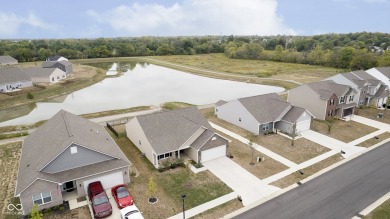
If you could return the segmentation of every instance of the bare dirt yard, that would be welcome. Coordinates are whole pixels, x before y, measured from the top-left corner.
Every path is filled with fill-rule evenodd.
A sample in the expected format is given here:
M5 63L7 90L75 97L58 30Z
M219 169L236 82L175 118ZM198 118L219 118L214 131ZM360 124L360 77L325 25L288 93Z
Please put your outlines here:
M239 209L243 207L243 204L237 198L226 203L214 208L208 210L194 217L191 218L196 219L216 219L221 218L226 215Z
M350 142L375 131L378 130L378 129L359 123L352 121L334 120L334 122L331 128L330 132L328 132L328 127L326 123L326 121L320 120L313 120L312 126L312 130L331 137L339 140L346 143Z
M295 172L287 176L272 183L270 184L281 188L285 188L306 178L318 172L323 169L332 165L344 159L340 154L336 154L324 160L313 165L303 169L304 174L303 175L298 172Z
M228 153L233 156L232 160L251 173L257 177L263 179L278 173L287 169L288 167L261 153L256 150L253 150L250 146L238 141L237 140L225 135L219 131L218 133L227 138L231 140L228 147ZM264 159L260 162L257 162L257 157ZM252 161L255 165L251 165Z
M367 148L372 146L385 140L389 138L390 138L390 133L388 132L386 132L381 134L377 136L375 137L377 138L372 138L365 141L359 144L358 145L358 146L367 147Z
M390 124L390 110L386 110L371 108L365 108L363 109L357 109L355 110L355 114L361 116L371 119L388 124ZM378 117L378 113L382 113L384 116L381 118Z

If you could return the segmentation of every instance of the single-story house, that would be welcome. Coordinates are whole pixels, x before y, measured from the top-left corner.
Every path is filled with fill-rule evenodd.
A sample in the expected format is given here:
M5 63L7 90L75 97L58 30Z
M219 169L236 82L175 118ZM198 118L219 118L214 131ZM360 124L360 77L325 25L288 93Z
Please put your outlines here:
M157 169L165 160L181 158L185 155L198 163L225 156L227 155L228 140L216 133L208 122L196 107L192 107L183 109L156 113L147 115L137 116L126 123L126 130L128 138L131 140Z
M0 66L3 66L14 65L18 64L18 60L10 56L0 56Z
M324 120L330 117L338 117L343 118L350 115L354 113L354 108L357 106L355 98L358 98L357 91L347 85L338 84L333 81L322 81L305 84L299 86L288 91L288 100L286 100L295 106L303 107L308 110L318 119Z
M31 87L33 86L32 82L31 77L26 74L25 72L18 68L8 67L4 67L6 68L0 68L0 92L10 92L23 88Z
M47 68L34 67L30 68L26 68L22 70L27 73L31 78L33 82L39 83L41 82L48 83L52 83L57 82L61 80L66 78L66 73L60 69L58 68Z
M58 55L53 55L55 56L50 56L45 60L48 61L52 62L63 61L68 61L68 59L62 56Z
M311 113L307 110L303 108L295 106L285 101L276 93L272 93L268 94L242 98L226 102L227 101L217 101L215 108L215 113L219 119L221 119L247 130L257 135L270 132L274 132L278 130L285 133L293 134L295 128L295 134L298 134L303 131L310 129L312 117Z
M43 62L42 67L45 68L58 68L65 72L66 72L67 75L72 73L73 71L72 63L71 63L68 61L63 60L61 61L47 61Z
M131 164L115 142L107 132L104 127L78 116L72 114L66 111L61 110L29 136L23 142L16 186L15 196L20 198L24 216L29 214L32 207L36 204L42 209L49 208L63 203L69 196L78 197L86 197L88 184L95 181L100 181L106 190L116 185L130 182L129 169Z

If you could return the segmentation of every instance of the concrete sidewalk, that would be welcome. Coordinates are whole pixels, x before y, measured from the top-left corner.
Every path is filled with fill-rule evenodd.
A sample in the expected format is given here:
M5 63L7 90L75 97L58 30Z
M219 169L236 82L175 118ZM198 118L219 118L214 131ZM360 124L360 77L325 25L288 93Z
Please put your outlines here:
M28 136L23 136L21 137L13 138L0 140L0 145L7 144L7 143L11 143L15 142L24 141L24 139Z
M381 129L379 130L378 130L374 132L362 137L348 143L350 145L355 145L355 146L363 142L381 134L387 132L387 130Z
M228 194L200 205L193 208L185 211L185 217L188 218L193 217L208 210L223 204L237 198L237 194L234 192ZM179 213L169 218L167 219L182 219L183 217L183 213Z
M273 152L268 149L256 144L254 142L252 146L258 151L279 162L291 168L291 167L295 167L298 165L297 164ZM211 122L209 122L212 127L232 137L245 144L249 144L249 140L237 134L219 126Z
M347 158L366 149L366 148L354 146L343 142L338 140L322 134L311 130L308 130L301 133L301 135L305 138L316 143L326 147L332 150L339 151L339 152L343 151L342 156L345 158Z
M367 125L378 129L382 129L388 131L390 131L390 125L385 123L380 122L370 119L361 116L355 115L353 115L351 119L353 121Z

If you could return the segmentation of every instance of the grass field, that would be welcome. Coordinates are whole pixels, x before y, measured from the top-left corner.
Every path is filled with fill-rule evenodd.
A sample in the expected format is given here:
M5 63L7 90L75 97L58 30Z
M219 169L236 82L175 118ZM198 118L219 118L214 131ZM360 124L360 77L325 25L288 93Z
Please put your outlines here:
M187 56L183 55L173 56L154 56L152 59L184 65L202 69L228 73L235 74L253 76L261 78L269 77L276 79L293 80L302 83L317 81L336 74L343 71L342 69L338 69L320 66L316 66L300 64L255 60L250 60L232 59L228 58L223 54L205 54L203 55L195 55Z

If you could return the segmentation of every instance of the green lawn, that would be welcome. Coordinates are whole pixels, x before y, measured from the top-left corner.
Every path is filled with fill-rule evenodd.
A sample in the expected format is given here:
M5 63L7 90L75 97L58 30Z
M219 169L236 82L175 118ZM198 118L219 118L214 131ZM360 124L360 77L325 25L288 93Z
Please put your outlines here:
M388 200L385 202L368 215L366 215L368 216L363 218L367 219L390 219L390 200Z

